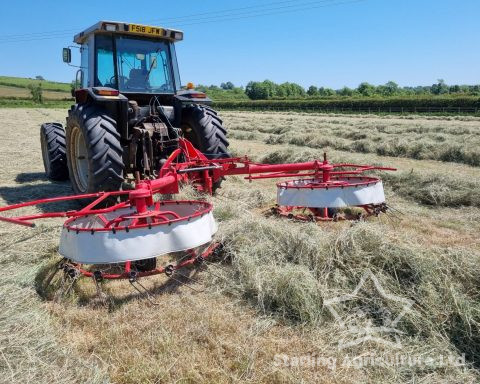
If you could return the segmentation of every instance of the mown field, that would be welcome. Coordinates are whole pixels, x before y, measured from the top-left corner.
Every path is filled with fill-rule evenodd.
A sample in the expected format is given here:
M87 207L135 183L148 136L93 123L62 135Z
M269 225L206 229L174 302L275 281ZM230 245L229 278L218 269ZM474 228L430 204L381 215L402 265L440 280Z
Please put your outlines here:
M480 175L478 145L480 141L480 117L418 117L228 112L222 114L230 135L232 152L266 162L303 161L322 157L325 150L332 162L350 161L398 167L397 173L382 173L388 204L395 209L390 214L360 222L300 223L272 217L268 213L276 198L275 184L272 180L249 183L238 176L227 179L213 201L220 229L217 238L225 244L227 260L195 275L195 290L167 282L164 276L146 280L159 305L153 306L124 282L106 283L103 288L111 298L108 305L98 305L92 282L83 279L70 296L59 302L46 299L58 282L45 290L45 276L55 269L61 220L51 219L32 229L0 223L0 262L3 272L0 277L0 365L2 382L178 383L302 383L477 383L480 378ZM47 109L0 109L0 166L0 205L9 204L34 198L70 193L69 183L52 183L44 178L38 135L41 121L65 121L66 110ZM339 351L338 341L349 336L324 305L325 300L352 292L365 272L369 268L387 292L411 300L414 304L398 324L402 349L370 341ZM412 356L450 356L465 365L390 365L369 367L287 366L276 364L275 355L326 357L341 361L358 356L385 357L400 353ZM381 321L384 312L399 313L398 304L380 300L372 284L365 286L367 300L363 305L361 324ZM186 187L181 195L191 197L195 193ZM339 312L348 317L352 308L347 306ZM58 209L76 209L73 205L57 205Z

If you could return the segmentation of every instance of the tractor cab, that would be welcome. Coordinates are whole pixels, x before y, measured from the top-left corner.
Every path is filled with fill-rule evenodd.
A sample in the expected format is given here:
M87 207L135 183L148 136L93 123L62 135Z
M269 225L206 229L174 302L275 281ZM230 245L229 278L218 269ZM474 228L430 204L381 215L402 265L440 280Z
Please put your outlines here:
M115 22L101 21L75 36L73 41L80 45L81 59L81 64L77 74L77 82L82 88L97 87L105 87L115 89L122 93L129 94L173 94L181 89L180 79L176 56L174 43L183 40L183 32L170 29ZM65 47L64 61L69 62L71 57L70 49Z

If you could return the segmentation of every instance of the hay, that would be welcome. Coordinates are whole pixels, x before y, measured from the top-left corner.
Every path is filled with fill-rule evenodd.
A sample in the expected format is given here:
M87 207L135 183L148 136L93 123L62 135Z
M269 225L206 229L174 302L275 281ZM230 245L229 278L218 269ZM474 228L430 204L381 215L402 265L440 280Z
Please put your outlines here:
M337 326L322 304L324 300L353 290L366 269L370 269L388 292L412 300L415 304L399 326L411 349L411 354L420 353L423 345L437 345L453 354L465 353L468 361L475 365L479 360L478 335L480 331L480 276L475 271L480 259L480 253L459 249L433 249L426 250L404 238L400 241L394 233L385 233L385 228L375 223L360 223L346 227L337 234L329 233L315 225L290 223L273 219L245 218L222 224L222 232L233 263L234 272L224 290L230 294L235 294L252 302L260 313L277 315L289 324L300 324L312 326L320 325L326 333L339 334ZM378 301L378 294L372 286L367 288L368 303L367 318L375 322L381 314L379 308L390 313L399 312L398 303ZM344 310L349 312L356 303Z
M160 305L152 307L145 298L134 294L128 283L110 282L103 287L115 300L110 308L97 307L88 301L94 289L87 279L82 282L83 295L78 291L61 304L46 303L38 293L45 271L58 260L57 249L60 220L47 221L43 227L32 230L0 224L1 265L3 269L0 322L0 364L5 382L111 382L124 383L147 382L283 382L389 382L479 382L479 286L478 210L472 209L467 217L457 216L456 204L478 206L472 192L476 170L465 166L419 160L414 163L422 166L404 192L395 184L397 179L386 179L387 194L416 220L398 220L394 225L379 218L366 223L323 225L289 222L264 215L275 201L275 188L271 180L248 183L241 177L230 177L212 200L220 229L217 238L226 244L225 262L215 263L195 276L197 292L183 286L165 290L166 279L159 276L143 281L152 291ZM336 350L339 338L348 336L324 306L325 300L351 292L366 269L370 269L388 292L415 301L412 309L397 326L402 332L402 353L416 355L449 354L458 357L466 353L468 367L425 368L413 367L368 367L361 369L343 369L278 367L272 364L275 354L334 356L339 359L349 356L365 356L373 351L380 356L399 352L390 348L367 343L343 352ZM356 150L370 151L388 135L418 134L438 143L450 142L455 131L462 132L457 143L476 132L479 119L416 119L303 114L235 113L225 112L224 117L229 127L262 140L268 135L286 135L298 125L312 141L320 131L331 144L358 142ZM3 145L0 160L4 164L0 193L5 203L39 196L68 192L68 184L52 184L43 178L38 139L38 123L45 120L63 121L65 111L17 110L16 120L8 121L9 112L5 114L5 130L0 133ZM321 158L323 150L296 146L284 151L274 151L260 142L232 141L233 152L273 163ZM382 300L372 285L368 283L362 296L340 310L349 319L353 310L360 304L364 315L359 322L380 322L399 309L396 304ZM399 159L384 159L371 155L332 151L330 161L376 162L395 166ZM447 194L435 193L435 206L420 195L408 195L414 183L427 190L434 184L452 189ZM452 168L471 178L459 190L450 180ZM17 147L15 133L21 128L26 131L24 148ZM179 197L189 199L200 198L192 188L185 187ZM470 195L447 197L466 190ZM361 149L371 140L372 148ZM438 172L438 180L427 179ZM10 167L12 157L19 161ZM401 172L394 177L407 177Z
M227 113L229 131L233 133L232 137L242 140L262 140L267 144L288 144L313 148L330 148L343 151L361 153L369 153L387 156L435 160L480 166L480 133L478 129L478 118L461 117L453 118L445 118L417 117L413 120L407 117L377 116L336 116L294 113L231 113ZM246 131L253 135L245 135Z

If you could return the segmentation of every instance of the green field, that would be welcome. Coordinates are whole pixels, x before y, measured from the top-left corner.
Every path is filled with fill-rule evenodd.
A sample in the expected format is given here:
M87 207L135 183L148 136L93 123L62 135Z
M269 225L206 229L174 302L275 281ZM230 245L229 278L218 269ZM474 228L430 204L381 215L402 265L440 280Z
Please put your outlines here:
M70 91L71 87L70 84L50 81L42 81L34 79L0 76L0 108L13 107L34 108L39 106L48 107L67 108L72 102L72 97ZM43 104L35 103L32 99L31 91L28 86L41 84L44 101Z
M45 80L42 81L34 79L15 77L0 76L0 85L12 87L22 88L26 88L30 85L34 84L33 85L41 83L43 90L46 90L60 92L65 92L70 94L71 84L67 83L58 82Z

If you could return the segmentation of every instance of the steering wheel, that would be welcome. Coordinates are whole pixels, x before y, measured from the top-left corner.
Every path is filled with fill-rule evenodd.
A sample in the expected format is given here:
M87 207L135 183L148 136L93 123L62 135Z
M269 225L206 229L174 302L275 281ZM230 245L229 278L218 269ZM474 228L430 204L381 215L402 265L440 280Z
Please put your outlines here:
M169 91L171 88L169 84L165 84L161 85L158 89L161 91Z
M118 83L119 87L121 85L123 86L128 78L125 76L118 76L119 84ZM109 84L115 84L116 82L116 78L114 74L110 79L109 82Z

